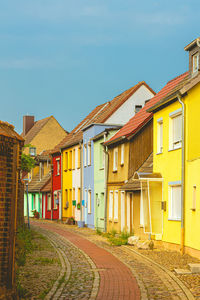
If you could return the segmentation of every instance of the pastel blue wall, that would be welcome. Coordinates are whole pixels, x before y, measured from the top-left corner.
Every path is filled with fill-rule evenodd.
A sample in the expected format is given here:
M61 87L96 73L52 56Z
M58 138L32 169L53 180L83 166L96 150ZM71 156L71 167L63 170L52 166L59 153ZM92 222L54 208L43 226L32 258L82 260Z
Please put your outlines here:
M95 226L94 213L94 200L95 202L94 188L94 146L92 138L102 132L107 128L113 128L113 125L97 124L93 124L93 125L89 127L85 130L83 130L83 197L85 201L84 214L84 218L85 224L90 228L94 228ZM84 145L87 144L87 155L86 157L88 161L88 142L89 143L91 143L91 165L88 166L88 162L87 160L86 163L86 167L85 164L85 149ZM91 190L91 213L88 213L88 191Z

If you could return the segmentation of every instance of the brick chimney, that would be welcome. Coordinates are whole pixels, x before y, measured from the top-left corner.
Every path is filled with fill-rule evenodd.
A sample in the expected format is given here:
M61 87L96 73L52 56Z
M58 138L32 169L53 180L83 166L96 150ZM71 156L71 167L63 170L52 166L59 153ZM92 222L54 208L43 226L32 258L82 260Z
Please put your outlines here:
M23 135L24 137L33 126L34 124L34 116L30 116L26 115L28 116L23 116Z

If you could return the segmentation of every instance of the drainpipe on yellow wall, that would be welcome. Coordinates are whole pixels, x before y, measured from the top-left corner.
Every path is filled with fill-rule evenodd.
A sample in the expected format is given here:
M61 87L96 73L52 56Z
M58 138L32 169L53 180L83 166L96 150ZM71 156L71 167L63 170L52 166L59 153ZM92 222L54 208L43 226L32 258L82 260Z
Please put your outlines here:
M178 95L178 100L179 102L182 106L182 163L181 188L181 245L180 243L181 249L181 254L184 254L185 238L185 106L182 100L181 99L180 95Z

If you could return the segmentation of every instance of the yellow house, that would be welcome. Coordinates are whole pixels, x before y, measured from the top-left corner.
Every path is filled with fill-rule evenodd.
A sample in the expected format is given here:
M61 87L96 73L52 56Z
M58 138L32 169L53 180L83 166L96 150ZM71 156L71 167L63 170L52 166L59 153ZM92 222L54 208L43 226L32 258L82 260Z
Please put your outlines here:
M168 248L181 249L182 253L186 252L194 256L200 257L200 240L198 237L198 231L200 227L200 146L198 135L200 132L199 118L200 104L199 100L200 90L200 76L199 72L200 60L200 40L198 38L184 48L189 52L189 72L174 80L182 79L178 84L174 81L174 88L163 98L148 111L154 112L154 163L153 168L154 172L161 172L163 179L163 231L162 240Z
M65 220L70 217L73 216L72 211L72 166L72 161L73 149L71 148L67 148L69 149L64 149L62 153L62 164L63 168L62 179L64 183L65 184L62 184L63 206L62 217L63 215L63 220Z

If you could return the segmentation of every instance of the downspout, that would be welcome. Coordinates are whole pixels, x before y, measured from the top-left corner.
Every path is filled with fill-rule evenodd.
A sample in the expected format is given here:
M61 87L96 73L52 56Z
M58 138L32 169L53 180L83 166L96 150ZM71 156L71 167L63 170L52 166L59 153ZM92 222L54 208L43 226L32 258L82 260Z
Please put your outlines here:
M178 96L178 100L179 102L182 106L182 162L181 187L181 245L180 243L181 249L181 254L184 254L185 234L185 106L179 95Z
M82 183L82 147L81 142L79 142L80 152L80 221L82 221L82 201L83 197L82 192L83 192Z
M106 146L104 146L105 159L104 166L104 206L105 204L104 209L104 232L107 232L107 189L108 173L108 166L109 158L108 151ZM106 138L106 135L104 135L104 142Z

